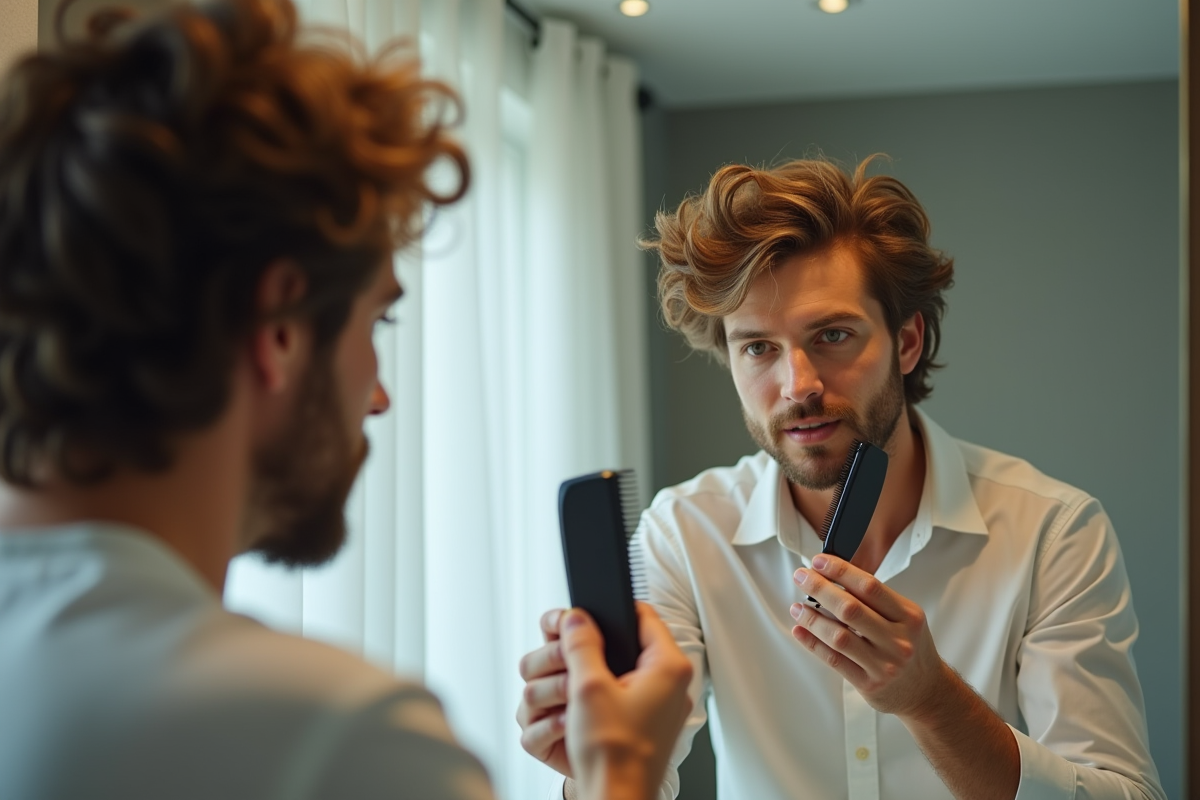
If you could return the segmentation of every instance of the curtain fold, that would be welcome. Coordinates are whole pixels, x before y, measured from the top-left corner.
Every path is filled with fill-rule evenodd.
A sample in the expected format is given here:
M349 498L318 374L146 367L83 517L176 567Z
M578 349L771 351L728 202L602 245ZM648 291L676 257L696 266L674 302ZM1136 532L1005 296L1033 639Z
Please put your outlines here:
M641 226L639 126L636 104L636 67L562 21L544 20L540 46L533 54L504 51L504 0L300 0L303 19L349 29L374 51L398 35L419 43L425 72L460 91L467 112L460 134L472 161L472 188L464 201L433 216L422 242L396 258L406 295L396 308L398 324L377 333L381 376L392 398L392 411L365 423L372 451L347 506L349 538L345 549L328 565L289 574L246 555L235 560L227 583L226 603L278 627L331 642L364 655L386 669L421 678L441 697L457 733L486 763L502 797L542 796L551 771L521 751L514 713L520 698L518 657L541 642L536 622L543 611L568 602L557 523L557 485L573 475L608 468L636 467L644 490L649 476L648 409L645 345L645 261L634 244ZM529 60L528 98L505 86L505 71L518 58ZM528 117L515 141L504 114Z
M500 2L466 2L442 0L426 7L430 45L426 66L430 74L459 89L468 112L462 134L471 160L473 185L465 200L439 213L427 234L424 269L424 294L426 358L422 387L425 395L426 680L443 700L460 736L491 765L496 781L503 781L504 760L499 757L500 742L511 726L511 714L502 714L501 640L506 631L496 601L503 576L496 568L499 521L495 510L493 486L505 479L493 466L493 454L498 446L489 412L491 397L499 388L486 381L485 365L495 356L482 316L487 303L480 282L499 237L497 172L500 135L499 105L503 8Z

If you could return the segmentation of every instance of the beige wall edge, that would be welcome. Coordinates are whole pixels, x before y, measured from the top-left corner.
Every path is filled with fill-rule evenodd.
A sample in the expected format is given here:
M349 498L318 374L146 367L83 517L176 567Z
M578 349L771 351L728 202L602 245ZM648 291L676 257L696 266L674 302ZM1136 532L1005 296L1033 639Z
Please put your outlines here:
M0 0L0 18L4 20L0 27L0 72L6 72L17 56L37 47L38 33L38 0Z

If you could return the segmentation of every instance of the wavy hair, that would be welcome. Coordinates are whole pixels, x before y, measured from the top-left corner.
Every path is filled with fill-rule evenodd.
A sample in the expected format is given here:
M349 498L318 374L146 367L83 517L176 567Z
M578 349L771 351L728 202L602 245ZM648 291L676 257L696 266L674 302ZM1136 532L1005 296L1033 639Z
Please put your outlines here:
M220 0L203 4L180 4L141 19L110 10L90 18L89 35L19 61L0 83L0 478L16 485L37 486L46 471L74 482L96 481L122 465L154 472L170 465L172 436L210 425L226 407L237 346L258 322L253 296L265 268L278 259L291 259L305 274L307 293L288 313L310 320L318 347L328 346L344 327L352 302L393 252L420 235L422 209L456 201L466 190L469 169L463 150L449 135L460 106L448 87L419 78L419 65L397 44L368 59L358 45L302 39L290 0ZM455 168L451 187L440 192L427 175L432 164L444 162Z
M722 364L729 365L723 317L740 307L754 278L792 256L837 245L852 246L865 267L868 291L882 306L891 334L896 335L906 320L921 312L925 322L924 349L914 370L903 378L906 400L912 405L931 395L930 371L941 366L935 361L940 343L940 323L946 307L943 292L953 284L953 260L929 245L930 225L922 206L904 185L890 176L866 176L873 155L859 164L852 176L825 160L795 160L769 170L740 165L729 165L716 172L703 195L686 197L674 213L658 212L655 222L658 238L642 240L642 247L659 252L661 265L657 282L661 310L668 325L682 333L693 348L713 355Z

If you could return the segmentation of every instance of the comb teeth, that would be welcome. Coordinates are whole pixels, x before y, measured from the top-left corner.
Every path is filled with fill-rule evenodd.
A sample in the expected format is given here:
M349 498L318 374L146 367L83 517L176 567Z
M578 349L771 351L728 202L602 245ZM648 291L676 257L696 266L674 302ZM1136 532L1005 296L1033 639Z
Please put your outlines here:
M625 530L626 540L630 539L636 530L640 519L641 510L635 472L631 469L624 469L615 473L618 484L619 492L622 508L622 514Z
M859 440L854 440L844 463L834 490L833 496L821 528L817 533L820 540L824 543L828 538L841 497L844 491L848 477L856 455L862 444Z
M636 600L648 601L648 586L646 578L645 561L643 555L643 537L635 537L630 542L628 551L632 593Z
M632 590L635 599L645 601L648 596L645 565L641 537L635 536L639 524L641 512L639 496L635 473L632 469L625 469L616 472L622 509Z

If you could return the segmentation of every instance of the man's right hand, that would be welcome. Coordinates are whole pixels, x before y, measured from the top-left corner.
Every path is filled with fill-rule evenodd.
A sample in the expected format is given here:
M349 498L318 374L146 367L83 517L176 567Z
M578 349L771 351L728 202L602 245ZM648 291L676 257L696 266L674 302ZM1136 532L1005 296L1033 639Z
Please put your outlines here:
M605 665L601 632L587 615L578 609L550 612L542 617L541 626L546 644L522 658L519 671L527 683L517 717L522 729L522 744L526 751L575 781L583 798L602 798L621 788L636 797L655 797L672 750L692 705L687 693L693 667L674 642L668 629L649 606L638 602L639 635L643 650L634 670L616 679Z

